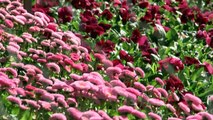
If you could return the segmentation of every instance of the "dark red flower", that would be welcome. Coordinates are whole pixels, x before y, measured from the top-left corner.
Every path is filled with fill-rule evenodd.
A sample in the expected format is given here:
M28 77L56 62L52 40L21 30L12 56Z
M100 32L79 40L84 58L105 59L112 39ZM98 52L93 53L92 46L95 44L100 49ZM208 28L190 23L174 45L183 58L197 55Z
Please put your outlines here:
M190 56L185 56L184 59L184 64L189 65L194 65L192 64L199 65L200 63L196 58L188 57Z
M72 7L70 6L64 6L66 7L62 7L58 9L58 13L59 19L62 23L70 22L72 19Z
M149 4L149 2L141 2L143 1L139 2L139 4L138 4L140 8L148 8Z
M106 9L100 14L108 20L111 20L113 18L113 14L107 9Z
M102 27L103 28L105 32L111 28L113 26L111 24L99 23L98 25Z
M71 4L76 8L79 9L93 9L98 7L100 5L94 0L72 0Z
M112 59L113 66L120 67L118 68L124 69L124 65L123 65L121 60L117 59L113 60Z
M161 60L158 62L160 66L161 71L163 69L167 71L169 70L170 72L169 68L170 70L169 66L172 66L173 67L175 71L181 70L185 67L184 66L182 62L179 58L169 57L168 58Z
M120 50L119 54L120 58L126 61L127 62L133 62L133 57L126 52L127 51L121 50Z
M128 10L124 8L120 8L120 14L122 18L122 22L125 24L129 19L130 18L130 14Z
M106 40L102 40L96 43L96 47L98 51L102 50L103 52L108 53L112 52L114 49L115 45L112 41L108 40L104 41Z
M176 90L180 90L180 91L184 89L184 86L182 82L178 77L174 75L170 75L169 79L167 80L166 81L166 90L171 90L172 91Z
M195 21L199 24L205 24L209 21L208 17L204 16L203 14L199 12L196 16L196 17Z

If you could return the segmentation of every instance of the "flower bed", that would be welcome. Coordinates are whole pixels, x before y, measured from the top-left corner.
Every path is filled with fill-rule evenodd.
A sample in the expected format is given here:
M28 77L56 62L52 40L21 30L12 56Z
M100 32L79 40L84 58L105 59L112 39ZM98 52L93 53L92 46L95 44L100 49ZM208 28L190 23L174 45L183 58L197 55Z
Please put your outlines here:
M133 119L179 120L183 119L190 120L213 120L213 68L212 64L213 54L212 50L213 46L213 12L209 10L212 4L209 0L203 1L197 0L198 8L193 1L189 3L185 0L154 0L150 1L136 0L129 1L125 0L113 0L109 1L99 0L45 1L36 1L32 8L33 14L29 13L23 8L23 4L18 0L0 0L0 94L0 119L21 120L82 120L86 119L93 120L120 120Z

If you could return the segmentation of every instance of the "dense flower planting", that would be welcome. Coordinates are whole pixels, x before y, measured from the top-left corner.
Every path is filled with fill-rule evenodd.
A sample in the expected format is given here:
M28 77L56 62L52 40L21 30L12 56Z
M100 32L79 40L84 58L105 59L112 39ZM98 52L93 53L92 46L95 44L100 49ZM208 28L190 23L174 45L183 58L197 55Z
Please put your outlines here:
M185 0L83 0L38 0L34 2L32 13L27 12L23 7L22 1L18 0L0 0L0 119L8 120L129 120L148 119L159 120L213 120L213 38L213 12L210 8L212 7L213 3L208 0L189 1Z

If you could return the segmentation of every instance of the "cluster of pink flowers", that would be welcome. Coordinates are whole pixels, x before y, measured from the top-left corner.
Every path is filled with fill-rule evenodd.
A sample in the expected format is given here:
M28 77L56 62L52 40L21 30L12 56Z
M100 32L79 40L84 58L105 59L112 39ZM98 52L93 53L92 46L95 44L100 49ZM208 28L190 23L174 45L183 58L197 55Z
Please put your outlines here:
M10 94L7 98L9 101L17 105L24 110L32 109L37 111L44 110L53 112L49 119L52 120L66 120L70 118L78 119L103 120L126 120L129 113L139 119L151 118L159 120L163 119L164 115L159 112L160 108L164 107L170 111L172 117L168 120L176 120L185 116L187 120L198 119L204 119L213 120L213 115L206 112L202 102L199 98L189 93L182 95L169 91L165 90L165 82L159 78L155 78L157 85L155 86L142 84L141 81L145 76L143 69L134 66L130 69L114 64L106 55L98 53L90 53L89 50L81 45L81 40L76 34L71 31L63 31L58 28L57 24L50 22L50 20L43 12L36 12L33 14L28 13L19 1L0 0L0 5L3 3L7 4L4 8L0 8L0 21L3 22L0 26L2 32L0 48L7 56L9 61L5 61L1 64L7 64L8 67L0 68L0 90L5 90ZM109 116L106 110L102 110L100 106L105 103L114 105L120 116ZM166 67L164 62L168 62L175 66L175 70L183 69L182 62L175 59L169 58L159 63L162 67ZM83 109L81 104L89 104L85 100L89 100L91 106L96 106L95 110L87 107L85 111L79 111ZM23 29L19 27L22 26L27 30L21 30L16 33L15 29ZM124 56L128 56L130 62L132 57L125 54ZM91 62L95 62L95 66L91 66ZM174 102L168 100L169 96ZM98 65L103 67L98 69ZM15 31L10 33L10 30ZM8 32L6 28L10 29Z

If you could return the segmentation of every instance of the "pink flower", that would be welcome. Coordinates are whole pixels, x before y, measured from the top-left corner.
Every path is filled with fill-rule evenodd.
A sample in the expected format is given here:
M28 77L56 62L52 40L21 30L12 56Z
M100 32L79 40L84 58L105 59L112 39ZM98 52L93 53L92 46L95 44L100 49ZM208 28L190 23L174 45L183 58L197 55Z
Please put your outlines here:
M38 102L41 106L43 109L50 111L51 109L51 104L50 103L45 101L39 100Z
M82 115L82 112L81 112L77 109L73 107L71 107L67 109L67 111L71 116L73 118L77 120L80 120Z
M55 113L51 115L49 119L50 120L67 120L66 116L64 114L60 113Z
M159 115L152 112L149 112L148 115L152 118L156 120L162 120L161 116L159 116Z
M45 100L46 101L54 101L55 99L55 98L51 93L45 92L45 93L41 95L41 99Z
M126 86L122 81L118 80L113 80L111 81L110 82L110 83L113 87L118 86L123 87L121 88L126 88Z
M71 85L74 89L79 90L86 90L86 91L90 89L91 87L90 82L86 81L74 81Z
M168 120L183 120L179 118L169 117Z
M201 99L189 93L188 93L184 95L184 99L187 101L191 101L196 104L198 105L203 103L202 102Z
M37 101L27 99L23 100L30 106L32 106L34 108L39 109L40 107L40 106L37 102Z
M68 75L73 79L76 80L81 80L82 78L82 76L78 75L73 73L73 74Z
M204 118L202 119L213 120L213 116L210 114L206 112L199 112L198 114L202 116Z
M57 97L57 102L63 107L68 108L69 106L65 100L63 99L65 98L60 97L58 99Z
M156 106L164 106L165 104L162 100L154 98L149 98L148 102L153 105Z
M40 32L41 28L40 30L40 27L36 26L31 26L29 29L30 32Z
M58 80L56 80L53 85L53 87L52 85L53 89L62 89L66 87L68 87L68 86L65 82Z
M99 119L96 120L102 120L99 118L103 118L96 112L91 110L84 112L83 113L81 117L82 120L86 119L90 119L89 120L93 118L94 117ZM92 119L95 120L97 119Z
M102 110L100 110L99 109L98 114L102 116L101 117L105 120L112 120L112 118L110 118L110 117L107 113Z
M179 101L180 99L176 93L174 91L172 94L175 101Z
M155 80L163 87L165 85L164 81L160 78L158 77L156 77Z
M22 100L21 99L10 95L10 96L7 97L7 98L9 101L17 104L20 105L22 104Z
M131 114L137 117L137 118L144 119L147 117L146 114L137 110L133 110Z
M120 113L132 113L134 109L133 107L124 105L120 107L119 106L118 111Z
M191 107L192 107L193 110L198 111L203 111L204 110L202 106L203 105L197 104L192 103Z
M142 92L143 92L147 91L146 87L142 84L138 82L134 82L134 87L138 89Z
M77 53L72 53L70 54L71 58L74 62L79 61L80 57Z
M14 25L12 21L8 19L5 19L4 21L7 26L7 27L12 28L14 27Z
M202 116L198 114L194 114L196 115L191 115L186 118L186 120L202 120Z
M126 92L125 88L119 86L115 86L113 89L114 92L121 96L128 97L127 90Z
M56 63L50 62L52 63L48 63L46 64L47 68L57 73L60 73L60 68Z
M105 59L101 61L104 65L105 69L107 69L109 67L113 67L113 65L112 61Z
M76 108L78 105L78 104L75 98L68 98L67 100L67 104L70 105L70 104L74 104Z
M96 53L95 52L94 57L100 61L104 59L106 59L106 57L102 54Z
M127 90L126 91L130 92L136 95L136 96L140 96L141 95L141 91L140 93L137 89L130 87L129 87L125 89Z
M166 99L168 97L168 93L165 89L161 88L157 88L157 89Z
M7 46L7 52L11 54L18 54L18 51L20 51L16 48L12 46Z
M136 66L135 70L137 74L139 74L143 79L145 77L145 73L144 72L141 68L137 67Z
M189 112L190 114L190 108L182 102L179 102L178 105L184 112L188 114Z
M98 97L101 99L107 99L111 101L113 101L117 100L117 98L116 94L113 90L112 88L104 86L100 86L99 89L98 93Z

